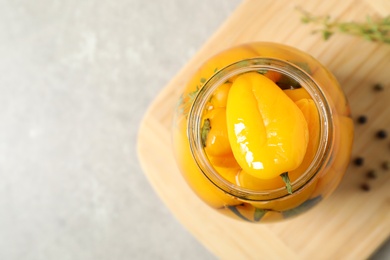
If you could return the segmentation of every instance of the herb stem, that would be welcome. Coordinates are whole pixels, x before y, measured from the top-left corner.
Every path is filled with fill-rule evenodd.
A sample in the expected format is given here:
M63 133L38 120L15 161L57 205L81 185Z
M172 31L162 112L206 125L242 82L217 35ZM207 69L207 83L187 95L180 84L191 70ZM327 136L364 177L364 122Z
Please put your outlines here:
M321 29L314 30L313 33L322 33L324 40L327 40L333 35L337 32L361 37L369 41L376 42L381 42L386 44L390 44L390 15L382 18L374 19L367 15L365 22L340 22L331 18L329 15L325 16L315 16L304 10L298 7L297 10L302 14L301 19L302 23L319 25Z
M280 175L285 183L286 184L286 188L288 193L290 194L294 193L292 191L292 187L288 174L288 172L285 172Z

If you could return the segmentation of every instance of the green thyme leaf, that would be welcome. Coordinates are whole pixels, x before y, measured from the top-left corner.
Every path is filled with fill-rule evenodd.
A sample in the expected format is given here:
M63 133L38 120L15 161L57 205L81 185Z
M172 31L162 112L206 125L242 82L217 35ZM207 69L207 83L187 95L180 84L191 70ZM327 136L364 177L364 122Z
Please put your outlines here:
M199 85L197 85L195 90L190 92L187 94L186 95L182 94L181 95L178 100L176 104L176 108L179 114L182 114L186 116L187 117L190 107L198 94L200 89Z
M191 103L192 103L198 94L199 90L200 90L199 85L197 85L195 90L191 92L188 94L190 104Z
M267 210L265 209L255 208L254 217L254 221L256 221L256 222L260 221L263 216L267 213Z
M206 120L205 118L203 125L201 129L201 140L203 147L206 147L206 143L208 134L211 129L210 119L209 121L208 117Z
M333 32L325 30L322 32L324 40L328 40L333 34Z

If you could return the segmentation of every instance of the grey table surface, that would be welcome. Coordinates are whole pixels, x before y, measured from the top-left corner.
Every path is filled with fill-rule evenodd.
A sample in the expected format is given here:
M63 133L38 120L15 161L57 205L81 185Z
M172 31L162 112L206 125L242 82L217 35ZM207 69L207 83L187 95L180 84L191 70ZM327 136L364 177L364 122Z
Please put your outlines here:
M136 152L136 141L139 123L148 106L159 92L234 10L241 1L175 0L148 1L138 0L82 0L0 0L0 248L0 259L216 259L183 228L161 202L147 181L138 163ZM372 259L390 259L390 244L386 243Z

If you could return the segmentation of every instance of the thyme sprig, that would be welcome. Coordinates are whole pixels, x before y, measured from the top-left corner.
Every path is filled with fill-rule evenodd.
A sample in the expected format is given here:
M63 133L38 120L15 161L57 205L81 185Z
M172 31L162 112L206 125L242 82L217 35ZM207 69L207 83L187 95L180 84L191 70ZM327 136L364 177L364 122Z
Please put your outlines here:
M315 33L321 33L324 39L327 40L336 33L342 33L356 36L361 37L369 41L376 42L381 42L386 44L390 44L390 15L382 18L374 18L368 15L365 22L341 22L331 18L329 15L323 16L315 16L304 10L297 8L298 11L302 14L301 21L306 24L315 24L320 26L320 28L312 32Z

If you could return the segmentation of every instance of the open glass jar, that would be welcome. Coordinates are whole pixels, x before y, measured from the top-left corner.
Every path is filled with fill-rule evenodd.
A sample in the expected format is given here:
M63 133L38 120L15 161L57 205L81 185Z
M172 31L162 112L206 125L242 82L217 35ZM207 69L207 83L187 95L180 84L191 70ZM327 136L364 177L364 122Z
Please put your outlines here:
M180 171L191 188L202 200L222 214L246 221L259 223L283 220L305 212L333 192L341 180L349 163L353 137L353 125L347 100L335 77L313 57L292 47L274 43L256 42L233 47L209 59L194 75L183 90L176 107L173 128L173 143L175 155ZM282 91L276 92L297 106L304 117L308 137L305 142L305 151L296 167L286 172L278 172L276 177L259 178L245 170L233 148L232 139L229 135L229 111L235 111L230 107L234 102L228 100L239 100L244 107L251 102L243 97L234 97L232 89L242 75L265 78L272 81ZM280 118L273 118L278 127L282 126L284 133L288 133L295 126L282 124ZM293 111L279 111L279 115L288 115ZM290 155L294 155L299 147L293 147ZM244 109L247 118L251 118L250 111ZM269 111L281 109L276 106ZM262 124L269 120L266 117ZM267 132L268 137L273 135Z

